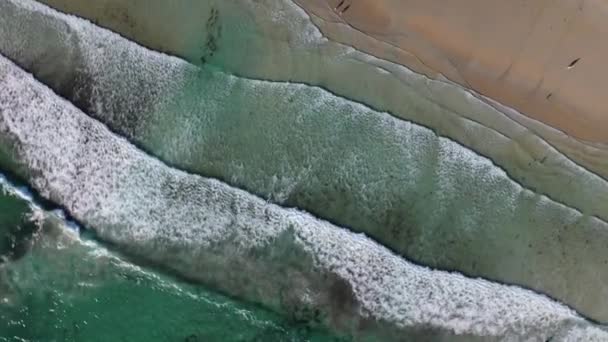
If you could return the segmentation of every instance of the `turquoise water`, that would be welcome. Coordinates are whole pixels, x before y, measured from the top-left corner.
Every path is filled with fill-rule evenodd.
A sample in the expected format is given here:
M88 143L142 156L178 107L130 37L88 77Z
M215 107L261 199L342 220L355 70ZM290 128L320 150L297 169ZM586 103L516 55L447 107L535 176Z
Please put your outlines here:
M89 238L82 236L56 216L47 217L39 230L34 232L36 226L26 218L32 214L27 201L5 192L0 198L0 227L2 255L9 255L21 242L21 252L6 258L0 267L0 341L258 341L336 341L340 340L321 330L309 327L305 323L297 324L257 306L237 301L208 290L201 286L188 283L156 271L137 266ZM31 229L28 234L23 228Z

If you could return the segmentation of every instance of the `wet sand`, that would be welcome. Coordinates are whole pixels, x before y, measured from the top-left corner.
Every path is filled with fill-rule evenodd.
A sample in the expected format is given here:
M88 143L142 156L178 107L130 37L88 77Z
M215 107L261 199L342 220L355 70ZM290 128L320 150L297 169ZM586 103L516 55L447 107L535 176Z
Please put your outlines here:
M436 119L415 118L404 113L406 104L393 100L392 94L404 90L394 89L389 80L381 81L371 77L363 68L381 68L388 72L385 78L401 78L398 74L368 59L355 61L343 54L340 43L409 68L434 79L448 79L522 113L511 111L504 113L518 130L520 125L582 167L608 180L608 152L604 130L607 118L601 98L602 62L605 49L601 48L602 21L600 3L587 1L581 8L560 2L543 8L539 3L500 4L503 8L491 3L469 1L458 9L434 2L400 1L345 1L338 11L338 0L295 0L329 41L321 46L299 46L300 42L293 40L295 30L310 30L301 23L292 22L292 27L277 26L288 2L262 2L244 5L238 1L188 1L170 5L163 2L101 0L91 4L69 0L41 0L61 10L82 16L153 49L179 56L193 63L210 62L247 77L281 81L286 80L321 86L339 95L356 100L438 130L493 160L509 171L509 166L492 152L474 144L455 128L449 128L449 117L439 123ZM477 115L466 112L458 114L492 129L502 119L488 113ZM220 24L209 28L211 8L219 9ZM275 18L268 18L253 7L268 7L280 14ZM248 58L235 57L224 52L244 50ZM586 39L573 46L572 34ZM517 140L502 128L500 133ZM209 43L220 51L208 51ZM269 42L261 42L259 37L267 37ZM300 31L302 36L314 33ZM241 12L251 12L244 18ZM515 175L522 184L527 182Z

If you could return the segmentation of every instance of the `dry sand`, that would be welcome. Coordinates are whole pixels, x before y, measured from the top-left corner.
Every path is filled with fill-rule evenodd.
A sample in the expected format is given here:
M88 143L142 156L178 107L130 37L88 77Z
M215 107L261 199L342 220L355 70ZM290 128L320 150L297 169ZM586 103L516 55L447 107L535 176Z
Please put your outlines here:
M552 1L536 0L508 1L468 0L456 2L431 0L295 0L299 5L325 22L320 27L324 34L338 41L354 46L379 57L395 61L433 77L440 73L451 80L516 109L525 114L581 140L603 144L608 143L608 103L605 99L605 80L608 73L605 63L608 58L608 45L604 44L607 31L608 5L601 1ZM405 57L380 44L370 44L365 35L409 53ZM341 28L345 24L357 30L360 34Z

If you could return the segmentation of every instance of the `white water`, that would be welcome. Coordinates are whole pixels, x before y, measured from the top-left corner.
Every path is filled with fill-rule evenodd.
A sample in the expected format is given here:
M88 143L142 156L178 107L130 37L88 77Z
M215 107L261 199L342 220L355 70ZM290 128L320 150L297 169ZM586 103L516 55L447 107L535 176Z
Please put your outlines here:
M407 262L362 235L349 232L296 210L284 209L219 182L172 169L143 153L54 94L4 58L0 62L0 148L28 170L28 180L40 194L64 206L77 219L106 239L133 253L172 268L185 276L205 282L234 295L259 302L282 312L306 316L309 311L320 310L323 322L336 329L357 334L382 334L402 337L431 332L443 337L455 333L468 340L476 336L502 337L508 340L541 339L579 329L585 323L568 309L544 297L522 289L464 277L457 274L430 270Z

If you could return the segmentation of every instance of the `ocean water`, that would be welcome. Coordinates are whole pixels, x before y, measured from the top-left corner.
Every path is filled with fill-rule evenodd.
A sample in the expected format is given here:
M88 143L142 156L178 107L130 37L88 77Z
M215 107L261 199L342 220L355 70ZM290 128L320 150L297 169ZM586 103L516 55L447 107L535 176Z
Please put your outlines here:
M0 184L0 238L1 254L6 256L0 267L0 341L246 341L345 341L321 330L312 328L305 323L297 323L254 305L235 300L212 291L200 285L192 284L151 268L137 266L126 257L107 249L85 233L81 235L76 226L67 223L58 215L36 209L7 185Z
M338 331L359 340L455 340L573 340L569 335L606 337L606 333L554 298L595 315L607 312L595 305L607 272L597 275L608 236L602 222L518 184L493 161L428 128L306 84L251 79L207 63L199 66L147 49L81 19L60 14L29 0L0 1L0 34L13 38L0 42L0 168L17 174L48 203L6 182L0 206L0 341L343 341L325 330ZM442 111L412 92L409 111L436 114ZM61 206L87 230L73 223L54 207ZM565 265L558 282L553 270Z

